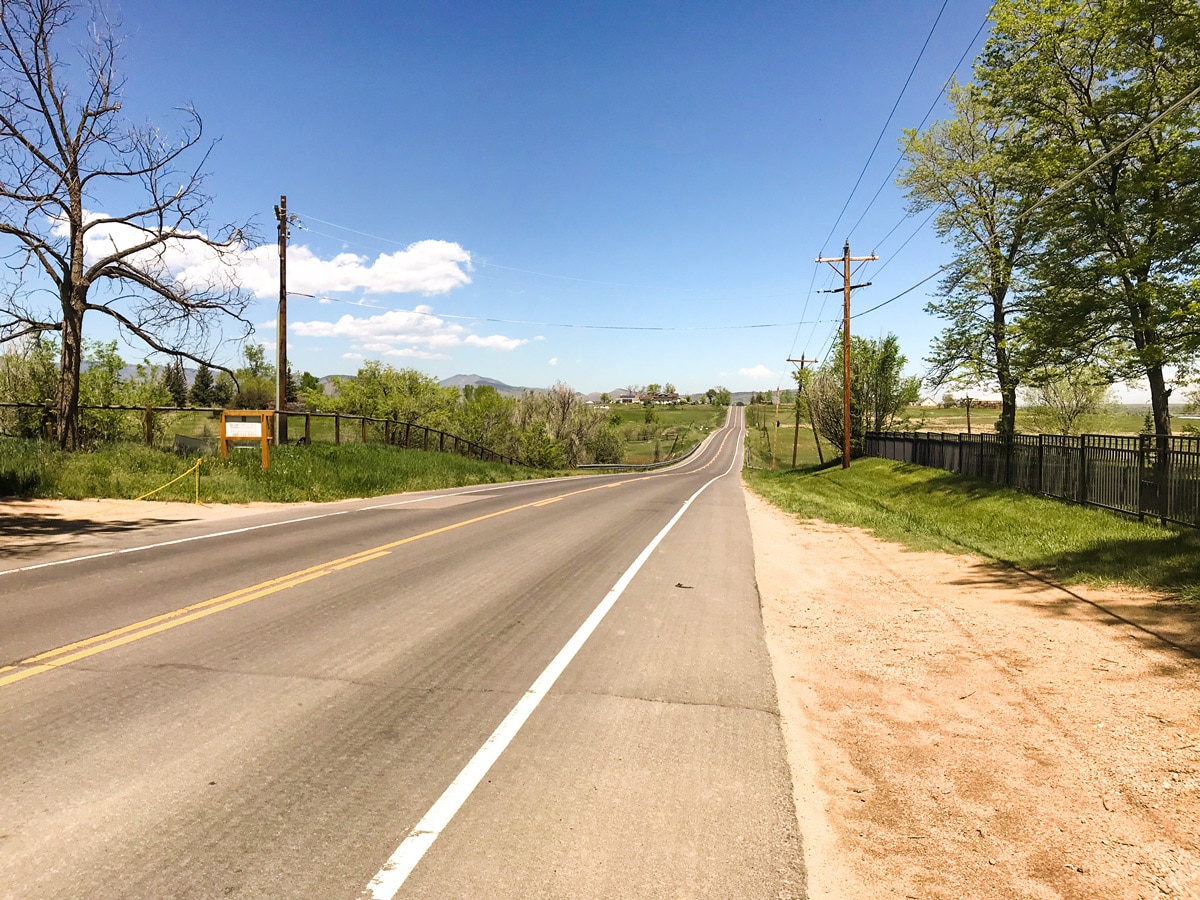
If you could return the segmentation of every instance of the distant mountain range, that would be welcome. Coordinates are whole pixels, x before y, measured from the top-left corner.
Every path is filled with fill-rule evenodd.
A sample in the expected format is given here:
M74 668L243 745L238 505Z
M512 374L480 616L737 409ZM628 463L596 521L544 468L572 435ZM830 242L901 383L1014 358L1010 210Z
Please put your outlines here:
M456 375L443 379L438 384L443 387L455 387L460 389L465 386L488 386L493 388L502 395L511 396L519 396L527 391L545 390L518 386L512 386L500 381L475 374L456 374Z

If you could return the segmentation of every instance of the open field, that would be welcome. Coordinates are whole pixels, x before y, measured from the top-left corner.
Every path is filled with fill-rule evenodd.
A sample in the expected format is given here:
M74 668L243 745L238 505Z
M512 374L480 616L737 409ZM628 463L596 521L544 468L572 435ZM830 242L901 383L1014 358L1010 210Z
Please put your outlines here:
M233 503L319 501L546 477L555 473L516 466L482 462L449 453L425 452L378 445L342 445L315 444L272 449L270 470L262 471L258 451L234 452L229 460L206 456L201 466L200 501ZM133 498L148 493L188 470L196 460L136 444L111 444L87 453L65 453L44 442L0 438L0 496L31 498ZM154 495L159 500L193 500L196 481L190 476Z
M612 406L608 413L609 421L617 425L625 440L622 462L628 464L645 464L685 453L723 423L726 413L726 408L702 405L657 406L651 408L655 421L647 423L645 419L647 408L637 405Z
M1139 434L1143 430L1148 404L1130 404L1126 405L1111 405L1098 412L1081 416L1076 429L1078 433L1124 435ZM967 431L967 412L965 408L933 408L909 407L905 412L905 421L900 430L921 430L955 432ZM994 432L1000 410L972 407L970 414L970 431L975 432ZM1034 410L1017 407L1017 431L1027 433L1035 433L1053 430L1048 423L1040 420ZM1172 409L1173 416L1182 413L1182 407ZM1176 431L1180 431L1180 425L1176 425Z

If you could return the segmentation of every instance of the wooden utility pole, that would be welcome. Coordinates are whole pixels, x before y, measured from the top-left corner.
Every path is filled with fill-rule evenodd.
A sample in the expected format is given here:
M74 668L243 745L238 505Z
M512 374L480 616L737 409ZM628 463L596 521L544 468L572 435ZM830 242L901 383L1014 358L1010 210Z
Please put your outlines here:
M844 278L843 369L844 388L843 393L843 443L842 468L850 468L850 385L851 381L850 316L851 291L856 288L870 286L870 282L859 284L851 284L851 263L878 260L877 256L873 253L869 256L854 257L850 255L850 246L847 238L842 256L834 258L819 257L816 262L825 262L838 269L833 263L841 263L841 272Z
M288 441L286 408L287 398L287 317L286 256L288 232L287 195L283 195L275 211L278 222L279 284L279 294L277 322L276 397L275 411L276 433L275 437L277 446L283 446Z
M809 360L803 356L799 359L788 358L787 362L800 364L800 376L797 380L797 387L795 407L795 426L793 446L792 469L796 468L798 455L798 441L800 410L800 402L803 386L803 371L806 363L816 363L818 360ZM810 404L810 421L816 442L819 462L824 463L816 428L812 421Z
M776 451L778 430L780 426L779 412L781 392L779 388L774 391L775 397L775 429L772 435L772 456L771 469L776 470Z

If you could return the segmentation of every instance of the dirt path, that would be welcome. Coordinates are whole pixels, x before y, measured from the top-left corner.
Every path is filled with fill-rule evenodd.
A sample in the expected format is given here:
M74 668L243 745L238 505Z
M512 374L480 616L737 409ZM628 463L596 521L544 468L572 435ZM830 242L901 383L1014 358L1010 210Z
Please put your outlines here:
M856 530L795 520L747 491L765 625L776 672L813 898L1200 898L1200 609L1124 592L1064 588L969 557L907 552Z

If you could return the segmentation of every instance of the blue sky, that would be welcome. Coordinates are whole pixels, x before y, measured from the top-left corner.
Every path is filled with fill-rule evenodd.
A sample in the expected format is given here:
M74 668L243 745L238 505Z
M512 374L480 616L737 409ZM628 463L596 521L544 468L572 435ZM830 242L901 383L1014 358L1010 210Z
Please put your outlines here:
M855 310L875 306L933 272L949 255L927 226L901 248L925 217L904 220L904 201L887 172L896 160L901 129L919 124L965 50L962 78L985 37L986 0L950 0L846 213L833 227L942 6L942 0L757 3L569 3L170 2L121 0L116 7L124 32L125 113L169 128L175 105L193 103L217 143L208 165L213 221L255 219L262 241L274 244L273 205L285 194L300 223L292 232L289 288L327 298L289 300L289 355L295 367L319 375L355 372L364 358L417 368L439 377L474 372L516 385L543 386L561 380L584 392L669 381L682 391L769 389L786 382L787 356L821 357L837 324L839 297L815 292L835 285L836 273L812 262L818 254L837 255L848 235L855 255L879 252L858 278L874 285L854 293ZM853 323L859 334L897 333L915 374L940 324L922 310L935 281ZM252 308L260 339L273 345L275 297L267 248L246 283L263 295Z

